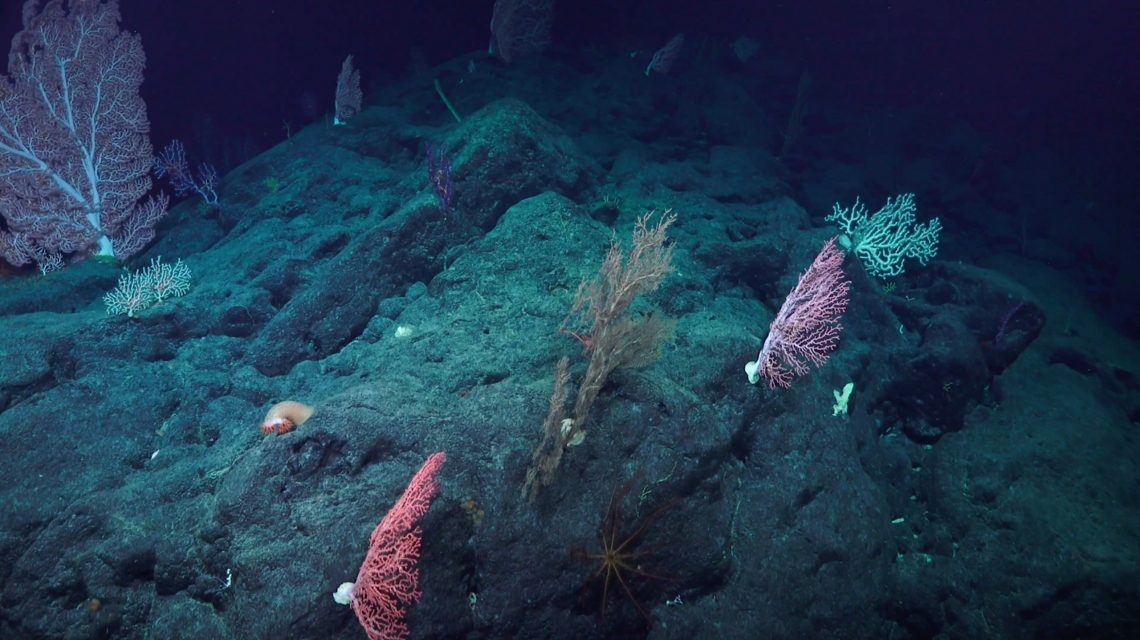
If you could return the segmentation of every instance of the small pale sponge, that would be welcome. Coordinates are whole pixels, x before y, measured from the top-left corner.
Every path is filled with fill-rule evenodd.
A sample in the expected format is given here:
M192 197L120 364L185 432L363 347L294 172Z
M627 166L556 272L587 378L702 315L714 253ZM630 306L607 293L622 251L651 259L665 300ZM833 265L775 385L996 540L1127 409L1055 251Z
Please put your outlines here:
M306 421L314 412L314 407L295 401L282 401L272 406L266 415L260 428L263 433L281 435L289 432Z

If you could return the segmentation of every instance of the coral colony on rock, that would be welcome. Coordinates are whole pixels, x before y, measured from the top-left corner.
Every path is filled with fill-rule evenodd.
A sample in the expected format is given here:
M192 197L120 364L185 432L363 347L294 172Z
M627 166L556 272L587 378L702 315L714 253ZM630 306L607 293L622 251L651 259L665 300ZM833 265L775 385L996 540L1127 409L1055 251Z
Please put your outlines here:
M10 45L0 100L0 639L321 639L1140 638L1140 276L1133 244L1140 233L1140 58L1130 3L957 3L562 0L342 1L316 12L314 2L138 2L134 0L29 0L0 7L0 34Z

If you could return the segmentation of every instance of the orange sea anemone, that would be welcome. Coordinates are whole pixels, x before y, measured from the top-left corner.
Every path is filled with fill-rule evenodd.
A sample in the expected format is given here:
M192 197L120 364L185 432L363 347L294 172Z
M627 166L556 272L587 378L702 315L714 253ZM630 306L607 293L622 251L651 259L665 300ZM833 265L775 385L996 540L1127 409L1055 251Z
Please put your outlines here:
M314 412L314 407L295 401L282 401L272 406L266 415L260 428L264 434L285 434L304 423Z

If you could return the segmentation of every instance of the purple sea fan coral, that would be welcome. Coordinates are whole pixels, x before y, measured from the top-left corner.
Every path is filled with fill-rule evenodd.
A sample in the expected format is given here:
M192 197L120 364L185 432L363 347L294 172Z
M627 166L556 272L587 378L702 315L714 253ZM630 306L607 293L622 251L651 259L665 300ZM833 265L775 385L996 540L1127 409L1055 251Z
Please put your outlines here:
M446 155L442 145L426 144L429 180L435 191L440 203L441 209L445 212L450 211L453 198L452 165L450 160Z

